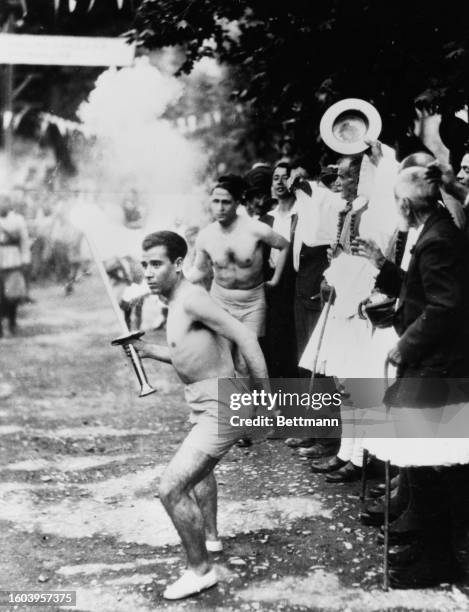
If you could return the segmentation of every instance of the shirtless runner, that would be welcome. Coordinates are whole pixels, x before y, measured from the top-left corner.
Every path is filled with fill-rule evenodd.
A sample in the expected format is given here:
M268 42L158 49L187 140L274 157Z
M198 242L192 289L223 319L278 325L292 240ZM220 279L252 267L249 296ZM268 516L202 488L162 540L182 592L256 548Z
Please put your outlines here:
M216 522L217 508L217 491L213 469L220 459L247 431L230 425L231 412L227 399L231 392L249 392L242 379L236 379L230 343L235 343L244 358L251 376L256 379L267 379L266 365L255 334L230 315L213 301L205 289L189 282L183 276L182 267L187 248L184 239L173 232L161 231L149 235L144 239L142 264L147 282L152 293L164 297L168 302L167 347L136 340L134 345L142 358L151 358L172 364L185 385L185 398L192 411L190 419L194 425L166 469L160 484L159 497L181 538L187 557L188 568L175 583L167 587L163 595L167 599L180 599L209 588L217 583L217 576L209 561L207 548L214 552L222 550L222 544L218 537ZM226 392L219 399L218 378L231 379L224 382Z
M214 276L211 291L212 298L237 319L245 324L260 337L264 336L266 306L264 285L268 288L278 285L287 259L289 242L266 225L246 215L238 215L237 210L241 194L235 179L228 176L218 180L211 193L211 211L214 221L199 233L196 243L196 254L193 267L187 274L187 279L194 283L202 282L212 267ZM264 284L263 271L263 244L280 251L273 277Z

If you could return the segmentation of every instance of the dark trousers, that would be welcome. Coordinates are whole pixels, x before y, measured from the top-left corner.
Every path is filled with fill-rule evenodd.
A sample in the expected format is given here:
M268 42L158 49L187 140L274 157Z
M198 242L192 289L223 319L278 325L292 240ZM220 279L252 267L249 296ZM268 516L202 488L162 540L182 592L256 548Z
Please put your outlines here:
M5 271L0 273L0 337L3 337L3 319L6 318L8 322L9 329L11 333L15 333L17 325L17 311L19 303L19 298L9 299L6 294L7 290L5 284L9 272Z
M320 289L324 271L329 265L327 254L328 245L313 247L303 245L300 252L299 267L296 279L294 307L296 338L298 361L300 360L308 342L315 328L321 313L321 306ZM315 432L317 441L327 445L337 445L337 440L333 438L321 437L322 432L316 427ZM332 379L322 378L316 382L318 386L324 386L334 388L335 384ZM303 378L311 378L311 372L302 368L298 368L299 376Z
M295 334L293 289L281 285L268 290L267 295L266 334L264 341L264 346L269 374L270 378L296 378L298 375L296 338Z
M309 247L303 245L300 252L298 273L296 277L295 294L295 303L294 307L297 349L298 351L298 359L300 359L315 327L320 316L321 308L320 289L324 271L328 266L327 252L328 246Z
M4 336L3 335L3 326L2 319L5 318L8 320L9 329L11 333L15 333L17 324L16 320L17 318L17 314L18 302L13 302L4 300L6 301L0 302L0 337Z

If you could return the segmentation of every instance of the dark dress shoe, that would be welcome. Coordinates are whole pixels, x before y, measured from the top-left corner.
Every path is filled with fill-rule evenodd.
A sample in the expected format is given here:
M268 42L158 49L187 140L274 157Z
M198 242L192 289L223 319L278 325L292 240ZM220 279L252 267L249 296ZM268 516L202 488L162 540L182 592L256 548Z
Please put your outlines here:
M365 511L360 514L360 520L363 525L370 526L374 526L376 527L384 525L384 512L371 512ZM398 517L390 513L389 517L390 521L394 520Z
M390 549L389 562L389 569L390 585L394 588L404 589L427 588L436 586L444 582L454 582L458 577L460 571L450 551L448 543L439 538L435 538L431 535L414 540L409 546Z
M389 542L392 544L404 544L423 537L423 533L425 530L425 525L416 514L408 509L398 515L399 516L390 522L389 529ZM384 543L384 527L382 526L378 535L378 543ZM438 529L436 522L433 526L434 529Z
M377 498L385 495L385 483L379 483L368 490L369 497L373 498ZM395 489L398 485L398 480L399 476L396 476L391 479L390 486L391 490Z
M421 553L420 541L415 539L405 544L394 545L389 548L388 555L389 562L391 563L396 567L399 565L407 565L415 561Z
M361 479L362 468L355 465L349 461L349 462L339 469L333 472L326 475L326 481L332 483L353 482Z
M385 493L385 487L384 483L380 483L378 484L369 488L368 493L367 491L369 497L372 498L377 498L382 497Z
M434 529L437 534L441 526L439 526L438 517L434 518L431 522L428 519L424 520L422 516L416 512L416 510L408 506L405 510L399 513L398 517L390 522L389 529L390 538L391 537L398 542L404 542L409 540L409 537L419 537L424 531L429 532ZM384 536L384 530L382 527L381 530Z
M392 533L390 530L389 535L389 545L403 546L412 542L421 537L422 533L423 532L417 531L402 533ZM384 529L382 525L376 539L378 544L383 545L384 543Z
M241 438L236 442L237 446L242 448L246 447L250 447L252 444L252 442L250 438L244 437L245 438Z
M337 456L335 456L325 461L319 462L313 462L311 465L311 471L314 473L328 473L336 471L345 466L347 462L344 461Z
M365 505L365 510L360 515L360 520L364 525L371 526L379 526L384 524L385 508L385 501L383 497L376 500ZM389 511L389 521L395 521L405 509L399 501L398 499L391 497Z
M317 443L312 446L308 448L299 448L298 452L300 456L304 457L317 459L335 454L337 450L337 445L326 445Z

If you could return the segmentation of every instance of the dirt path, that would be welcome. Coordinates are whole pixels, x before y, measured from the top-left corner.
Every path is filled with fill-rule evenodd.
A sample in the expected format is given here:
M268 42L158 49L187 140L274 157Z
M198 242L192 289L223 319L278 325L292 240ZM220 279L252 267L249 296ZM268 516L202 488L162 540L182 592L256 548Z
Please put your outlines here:
M368 612L386 610L469 610L468 588L462 587L423 591L383 593L380 589L380 548L375 544L376 530L362 527L358 521L358 485L328 485L280 441L257 444L248 450L234 448L217 470L220 492L220 525L226 551L215 558L222 579L218 587L202 595L173 605L160 598L165 583L177 576L183 565L179 541L156 495L158 477L187 430L187 413L183 403L182 388L169 365L151 363L147 368L150 380L158 387L158 394L138 400L133 377L120 349L110 346L110 339L119 334L97 278L91 277L78 286L75 295L65 298L60 287L35 289L36 304L22 308L19 337L0 340L0 518L1 526L0 589L72 589L78 591L76 610L99 612L148 612L156 610L311 610Z

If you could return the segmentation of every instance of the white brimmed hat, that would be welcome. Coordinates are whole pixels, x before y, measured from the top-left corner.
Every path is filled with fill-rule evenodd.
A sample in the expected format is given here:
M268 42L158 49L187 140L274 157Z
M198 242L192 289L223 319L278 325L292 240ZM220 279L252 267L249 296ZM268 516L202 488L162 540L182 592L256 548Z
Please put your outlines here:
M320 123L320 135L326 145L336 152L343 154L354 154L362 152L369 147L364 140L377 140L380 134L382 126L382 120L377 110L370 103L360 99L348 98L333 104L324 114Z

